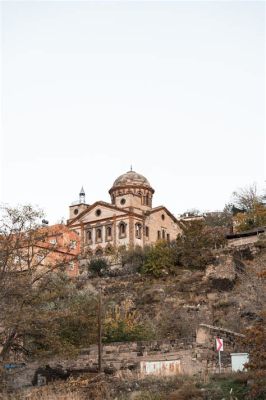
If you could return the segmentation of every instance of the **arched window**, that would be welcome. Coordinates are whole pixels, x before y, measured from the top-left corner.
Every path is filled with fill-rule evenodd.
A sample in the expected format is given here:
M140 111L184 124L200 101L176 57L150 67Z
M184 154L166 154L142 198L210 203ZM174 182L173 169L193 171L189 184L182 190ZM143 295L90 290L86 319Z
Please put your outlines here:
M88 242L92 242L92 230L88 230L87 233L87 238Z
M135 228L135 232L136 238L137 238L141 239L141 235L142 225L140 223L136 223Z
M121 238L126 237L126 224L123 222L121 222L119 226L119 237Z
M96 231L96 240L97 242L102 241L102 229L101 228L97 228Z
M112 240L112 228L111 226L107 226L106 228L105 235L105 240L108 241Z

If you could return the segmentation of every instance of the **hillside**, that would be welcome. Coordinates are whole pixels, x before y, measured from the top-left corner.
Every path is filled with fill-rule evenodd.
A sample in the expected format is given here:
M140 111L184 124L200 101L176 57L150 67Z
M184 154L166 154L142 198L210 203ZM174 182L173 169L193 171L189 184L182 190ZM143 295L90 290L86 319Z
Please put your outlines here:
M138 273L126 274L124 270L116 271L116 276L80 278L79 283L80 288L97 293L101 287L104 313L105 317L113 308L128 323L137 323L144 328L140 333L144 339L152 340L153 354L158 354L159 339L165 344L161 348L168 358L167 342L173 344L169 347L174 348L173 343L191 343L189 352L199 356L194 344L197 329L201 323L218 326L232 331L239 332L261 320L261 312L265 303L265 280L262 273L265 269L266 261L266 248L252 245L236 249L224 249L217 252L215 263L207 266L206 270L199 271L186 268L179 268L175 274L157 278ZM114 375L97 375L88 373L79 377L72 376L67 383L49 384L47 388L33 389L21 389L15 392L19 399L27 398L33 400L40 397L46 400L60 399L77 400L81 399L158 400L215 399L230 398L232 392L237 400L247 398L249 374L239 375L205 375L204 371L192 377L178 375L174 378L147 377L140 379L130 368L130 361L128 366L116 371ZM105 355L114 360L112 353L116 347L126 354L129 348L119 343L114 343L113 347L105 343ZM79 367L84 367L85 360L93 356L93 352L89 351L90 356L79 357ZM51 365L62 364L62 359L57 357L51 360ZM205 355L207 348L203 347L200 354ZM75 360L69 360L68 365L75 365ZM260 399L264 398L256 394L253 398ZM2 399L10 399L7 394ZM131 320L128 315L135 317Z
M239 250L221 251L217 254L215 264L207 267L206 271L201 271L185 268L180 268L176 270L175 274L157 278L137 273L124 276L93 278L83 284L93 286L97 289L101 286L105 305L112 304L126 304L127 308L138 312L142 321L147 323L156 339L168 338L172 339L195 336L196 327L201 323L219 326L239 332L254 322L260 320L260 314L265 303L265 283L260 275L265 268L266 262L266 250L253 247L249 247Z

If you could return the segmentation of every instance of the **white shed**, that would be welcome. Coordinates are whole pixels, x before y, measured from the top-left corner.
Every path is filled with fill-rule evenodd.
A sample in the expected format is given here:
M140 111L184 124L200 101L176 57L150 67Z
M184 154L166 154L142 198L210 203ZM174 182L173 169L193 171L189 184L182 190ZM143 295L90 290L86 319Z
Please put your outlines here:
M249 357L248 353L231 353L231 361L232 371L235 372L240 371L244 371L245 369L244 364L248 362L249 361Z

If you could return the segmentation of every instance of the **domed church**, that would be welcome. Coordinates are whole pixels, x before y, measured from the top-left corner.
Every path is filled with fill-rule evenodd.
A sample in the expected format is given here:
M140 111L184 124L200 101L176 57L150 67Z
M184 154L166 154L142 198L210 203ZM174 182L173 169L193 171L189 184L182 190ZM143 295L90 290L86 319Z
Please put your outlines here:
M148 245L162 239L169 241L174 240L181 231L177 220L166 207L162 206L153 208L152 205L154 190L147 179L140 174L130 170L116 179L109 191L111 202L97 201L90 205L86 203L84 190L82 187L79 197L79 201L75 202L69 207L70 213L67 224L70 229L74 230L79 234L81 243L81 250L92 255L100 255L109 254L112 249L121 246L131 247Z

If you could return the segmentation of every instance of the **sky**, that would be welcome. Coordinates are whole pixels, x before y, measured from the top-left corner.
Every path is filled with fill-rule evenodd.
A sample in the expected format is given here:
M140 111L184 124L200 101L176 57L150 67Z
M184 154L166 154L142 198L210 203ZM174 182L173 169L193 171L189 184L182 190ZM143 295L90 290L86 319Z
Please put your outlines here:
M81 186L85 188L87 204L100 200L110 201L108 191L117 177L132 168L147 178L155 190L153 206L164 205L176 216L192 208L207 211L222 209L234 190L256 183L260 191L265 189L265 149L265 3L261 1L115 1L1 1L1 155L0 202L14 206L29 203L43 209L50 224L68 217L68 206L77 199Z

